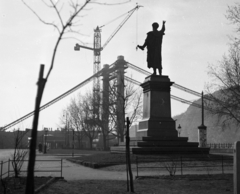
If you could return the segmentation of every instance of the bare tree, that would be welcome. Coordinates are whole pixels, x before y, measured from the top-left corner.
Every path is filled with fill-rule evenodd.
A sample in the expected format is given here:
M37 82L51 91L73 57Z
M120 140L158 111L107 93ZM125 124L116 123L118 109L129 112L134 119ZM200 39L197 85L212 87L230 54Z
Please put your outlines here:
M19 129L13 132L14 134L14 152L12 156L12 161L11 159L13 169L14 171L15 178L18 178L21 172L21 169L25 159L28 153L28 149L27 145L28 143L23 141L23 139L27 132L23 131L20 131Z
M239 125L240 123L240 104L239 106L240 98L240 41L239 37L240 25L240 4L237 3L232 6L228 6L226 18L233 24L236 25L237 37L231 38L231 42L229 45L229 49L227 54L223 55L222 59L215 65L209 66L209 74L213 79L211 83L207 85L207 91L208 95L205 98L206 107L209 113L217 117L217 121L222 124L223 127L230 123L233 123Z
M99 101L95 102L100 104L95 106L100 108L100 114L97 115L95 119L97 125L102 136L103 142L103 149L108 151L109 147L109 141L116 137L122 142L124 141L125 131L124 132L125 124L125 117L129 116L130 123L129 128L131 124L141 117L142 109L142 92L132 84L128 82L126 84L122 83L124 87L124 91L120 92L118 91L116 86L117 84L117 80L113 80L109 86L109 90L105 91L101 91L102 95ZM105 99L104 92L109 92L108 98L109 99Z
M65 33L70 32L70 33L75 31L71 27L77 25L75 21L75 20L79 15L80 12L84 10L84 9L90 1L90 0L84 1L86 2L82 5L81 5L77 2L70 1L70 7L72 8L72 12L70 14L69 18L64 22L62 17L60 13L61 7L59 4L60 1L56 1L50 0L49 4L45 3L48 8L53 9L56 13L58 17L60 24L58 25L53 22L49 22L45 21L23 0L22 1L32 12L41 22L47 25L53 26L58 32L58 38L54 47L52 57L51 64L48 72L46 78L43 78L44 72L44 67L42 64L39 75L38 88L37 96L35 106L35 113L33 121L32 135L30 147L30 152L28 168L28 172L26 188L25 192L26 194L30 194L34 193L34 171L36 152L36 144L37 132L39 113L39 109L44 89L47 81L53 68L56 55L59 44L63 37Z
M54 47L50 66L49 70L47 74L46 78L43 78L44 72L44 67L42 64L40 70L38 84L38 88L36 100L35 105L35 112L33 122L32 136L30 148L30 155L29 159L28 172L26 188L26 193L29 194L34 193L34 183L33 179L34 175L34 169L36 153L35 152L36 146L37 130L39 115L39 109L44 89L47 81L53 68L56 55L58 47L60 42L64 37L65 34L70 33L75 33L79 34L79 32L73 28L78 26L78 22L77 18L81 17L80 12L84 11L86 6L90 3L93 3L101 5L113 5L126 3L130 1L128 1L117 3L112 3L110 4L106 3L102 3L92 0L86 0L82 5L77 1L69 1L69 5L72 10L66 22L61 15L61 10L63 7L64 3L61 4L60 1L49 0L49 3L47 3L43 0L42 1L46 6L54 11L58 17L59 23L45 21L42 17L23 0L22 1L26 6L43 24L52 26L57 30L58 34L58 38Z
M175 176L175 175L177 168L177 162L178 164L177 159L173 158L171 158L170 161L165 161L163 164L165 168L169 173L170 176Z
M108 142L112 140L114 136L117 136L119 139L124 138L124 118L128 115L130 122L130 126L135 121L141 117L142 111L142 91L135 87L130 83L125 84L125 90L123 95L119 95L115 88L116 82L111 82L110 86L108 103L103 102L108 99L106 99L99 97L100 100L96 101L91 93L87 93L87 94L83 96L79 95L77 99L72 99L67 109L71 118L70 121L76 130L83 131L85 136L89 139L91 143L93 139L97 137L95 136L100 132L102 136L103 148L105 150L107 150L109 146ZM122 101L122 105L120 108L118 103L116 102L120 100ZM99 111L95 111L96 107L101 108Z
M224 55L217 65L211 65L209 68L209 75L213 78L212 83L207 86L208 97L208 101L206 101L206 105L212 115L216 115L218 118L218 122L223 124L224 126L231 121L236 124L240 124L240 108L239 104L240 96L240 63L240 41L238 37L234 37L230 45L227 55ZM233 24L237 26L236 31L239 32L240 30L240 4L236 2L236 4L232 6L228 6L226 18Z
M77 132L78 130L78 136L79 140L82 140L83 136L88 138L89 142L90 149L92 149L92 146L93 140L96 136L98 132L98 127L96 123L97 122L94 113L94 102L93 97L91 93L87 93L85 96L79 95L77 99L72 99L67 109L69 114L70 121L72 125Z
M82 109L81 108L81 103L80 99L73 98L68 106L66 111L68 111L69 115L69 121L71 124L71 125L75 132L74 134L77 138L79 147L80 148L82 147L83 133L83 131L81 125L81 119L82 121L81 113ZM79 95L78 98L81 98L81 95Z
M124 93L120 93L116 90L115 85L116 87L116 79L110 86L110 105L109 107L111 120L115 125L116 133L118 138L122 143L124 139L124 127L125 117L129 117L130 124L130 128L132 123L133 123L140 118L141 118L142 114L142 92L140 88L138 87L134 87L134 85L129 82L126 83L124 89ZM117 104L118 101L121 101L121 103ZM120 105L121 107L118 106Z
M125 86L125 93L124 97L121 97L125 100L124 101L125 117L129 117L130 125L131 128L131 124L142 118L142 97L143 91L142 93L142 88L138 87L134 87L134 85L129 82L127 82Z
M236 26L236 31L237 33L235 37L234 38L234 44L240 44L240 38L239 34L240 30L240 3L235 3L234 5L230 6L228 6L226 17L232 24Z
M220 121L224 124L228 123L229 121L234 122L237 124L240 124L240 103L239 105L240 99L240 48L237 44L232 44L229 50L228 55L224 55L222 59L219 63L217 67L215 66L209 66L210 70L209 72L210 76L212 76L214 80L213 80L212 84L208 85L208 98L209 100L205 103L210 113L217 116L219 121Z
M89 144L91 150L92 149L93 141L94 137L95 139L98 132L98 128L97 123L94 112L95 101L92 94L91 93L87 93L86 96L84 96L82 103L82 107L81 118L82 116L81 125L85 135L89 140Z
M126 167L127 175L127 191L129 191L129 184L130 186L130 192L133 192L134 193L133 175L132 172L131 164L130 149L130 138L129 133L130 125L130 121L128 117L126 119L126 137L125 135L126 141L126 165L127 169ZM128 182L128 174L130 179Z

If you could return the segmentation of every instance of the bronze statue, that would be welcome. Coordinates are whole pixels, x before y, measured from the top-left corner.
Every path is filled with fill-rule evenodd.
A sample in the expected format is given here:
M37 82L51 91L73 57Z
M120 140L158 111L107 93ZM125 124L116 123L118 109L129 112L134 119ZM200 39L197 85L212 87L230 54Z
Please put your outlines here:
M161 54L162 46L162 40L165 30L165 22L167 21L163 21L162 28L160 31L157 30L159 26L159 24L157 23L153 23L152 25L153 29L154 30L147 33L147 37L145 41L144 45L140 46L138 44L137 48L140 48L142 51L147 45L147 50L148 50L147 54L147 58L148 68L153 68L154 72L153 75L156 75L156 69L158 69L159 73L159 75L162 75L162 58Z

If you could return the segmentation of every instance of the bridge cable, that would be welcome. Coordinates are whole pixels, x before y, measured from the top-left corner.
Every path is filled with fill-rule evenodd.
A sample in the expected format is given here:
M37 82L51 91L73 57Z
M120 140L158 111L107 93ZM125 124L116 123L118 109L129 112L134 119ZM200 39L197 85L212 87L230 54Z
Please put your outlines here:
M44 110L45 109L55 103L69 95L77 90L92 80L92 79L101 75L102 71L100 71L98 72L79 84L71 89L52 100L40 107L40 111ZM34 111L31 112L9 124L8 124L3 127L2 126L2 130L6 130L15 125L21 122L34 115ZM173 86L179 89L189 93L193 94L197 96L201 96L201 94L197 92L184 87L180 85L174 83ZM151 73L130 63L128 61L127 66L133 69L146 75L151 75ZM183 103L192 104L193 104L193 102L182 99L178 97L173 96L173 99L177 100ZM126 80L136 84L136 85L140 85L142 83L133 79L126 76L125 75ZM210 98L203 97L206 99L211 100ZM111 67L116 63L114 63L109 66Z
M45 109L55 103L69 95L82 87L92 80L94 78L100 76L100 74L103 72L101 71L98 72L84 81L72 88L66 92L57 97L45 104L40 107L40 111L44 110ZM17 124L21 122L34 115L35 111L33 111L29 113L22 117L7 125L6 125L1 129L4 131Z
M181 90L194 95L200 97L203 95L200 93L185 87L175 83L174 82L173 87L174 87ZM152 74L151 73L139 67L128 62L127 61L127 66L135 70L148 76ZM212 100L212 99L206 96L204 98L208 100Z
M187 104L192 105L199 108L201 108L203 107L199 104L195 103L191 101L186 100L182 98L172 95L171 94L171 98L177 101ZM129 77L125 76L125 80L126 80L135 84L138 85L142 84L142 83ZM206 107L203 108L206 110L212 110Z

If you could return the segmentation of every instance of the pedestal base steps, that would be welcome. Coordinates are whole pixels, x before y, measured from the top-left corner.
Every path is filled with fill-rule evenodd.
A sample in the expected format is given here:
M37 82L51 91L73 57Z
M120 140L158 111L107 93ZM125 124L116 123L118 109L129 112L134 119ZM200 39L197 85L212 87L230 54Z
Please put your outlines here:
M114 146L110 147L110 152L113 153L125 153L126 149L126 142L119 142L119 145L118 146ZM130 137L130 151L132 154L132 148L138 147L138 142L139 142L143 141L141 139L143 138L134 137Z
M131 138L130 145L130 149L132 154L145 154L143 155L152 154L150 155L157 154L209 154L209 148L200 148L198 147L199 143L195 142L187 142L189 138L185 137L160 137L146 136L148 137L136 138ZM125 153L125 142L121 142L118 146L111 147L111 153Z

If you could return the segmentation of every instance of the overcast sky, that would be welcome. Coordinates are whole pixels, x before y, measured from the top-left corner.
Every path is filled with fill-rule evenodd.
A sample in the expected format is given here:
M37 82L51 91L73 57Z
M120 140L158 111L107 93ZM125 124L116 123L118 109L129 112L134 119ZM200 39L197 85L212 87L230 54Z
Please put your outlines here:
M173 82L199 92L204 91L204 85L208 82L207 69L208 65L217 63L228 49L229 35L234 34L234 27L226 20L225 16L228 5L232 5L237 1L231 0L133 0L129 3L116 6L103 6L95 4L89 4L81 14L79 29L83 35L74 36L92 47L93 39L93 29L104 24L134 8L137 4L144 6L135 12L102 52L101 64L113 64L119 55L123 55L126 61L152 72L147 68L146 57L146 51L136 50L136 44L143 44L146 37L146 33L151 30L151 24L158 21L161 28L162 20L166 20L166 30L162 45L163 69L163 75L168 75ZM40 64L45 64L45 74L51 62L52 52L59 33L51 26L45 25L19 0L0 0L0 51L1 55L0 60L0 86L1 90L0 101L0 126L3 126L32 111L34 107L37 88L36 84L39 72ZM43 97L42 105L63 93L93 75L93 51L81 49L78 53L73 48L77 41L72 38L61 41L56 58L55 66L46 86ZM39 128L45 127L56 128L62 126L59 119L62 115L62 110L67 107L69 102L79 91L42 111L40 115ZM25 0L45 21L59 23L56 13L39 0ZM102 45L122 21L123 17L102 28ZM180 114L186 110L188 106L172 99L172 115ZM198 98L172 88L172 94L188 100L193 100ZM69 8L67 0L61 0L64 4L61 13L65 22L69 15ZM27 128L32 128L32 117L14 127ZM127 70L134 79L143 82L144 76L133 71ZM98 0L102 2L121 2L121 0ZM91 89L92 84L85 86ZM86 1L80 0L81 4ZM82 88L81 93L85 92Z

